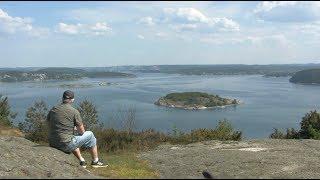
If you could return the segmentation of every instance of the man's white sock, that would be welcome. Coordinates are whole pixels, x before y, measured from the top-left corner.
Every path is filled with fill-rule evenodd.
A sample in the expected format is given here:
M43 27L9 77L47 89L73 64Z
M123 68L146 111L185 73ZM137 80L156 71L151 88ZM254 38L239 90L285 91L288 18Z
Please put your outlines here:
M94 162L98 162L98 158L96 158L92 161Z
M80 161L84 161L86 160L82 157L80 157L79 159Z

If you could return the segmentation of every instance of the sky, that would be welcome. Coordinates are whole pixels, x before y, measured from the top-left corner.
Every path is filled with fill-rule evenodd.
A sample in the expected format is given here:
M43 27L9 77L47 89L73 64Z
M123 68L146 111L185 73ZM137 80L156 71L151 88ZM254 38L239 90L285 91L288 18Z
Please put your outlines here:
M202 1L186 2L176 1L132 2L90 1L40 2L12 2L0 1L0 67L98 67L128 65L213 64L291 64L320 63L320 2L270 1L241 2L231 1Z

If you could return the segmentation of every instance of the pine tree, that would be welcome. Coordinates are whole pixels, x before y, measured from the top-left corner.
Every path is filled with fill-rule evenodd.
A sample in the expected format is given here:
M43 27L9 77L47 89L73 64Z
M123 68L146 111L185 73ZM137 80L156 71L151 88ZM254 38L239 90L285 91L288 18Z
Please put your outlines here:
M317 135L320 130L320 114L315 110L316 111L311 111L305 115L302 119L301 124L300 122L301 127L300 134L302 138L316 138L319 136Z
M77 108L80 113L81 116L86 130L92 130L97 127L99 121L98 116L97 108L96 107L93 103L88 100L83 100L85 101L80 102L78 108Z
M8 100L8 98L6 97L2 97L4 96L0 95L0 126L2 126L11 127L12 125L12 120L16 117L17 113L15 113L11 112L10 107Z
M26 114L25 122L21 123L19 123L19 129L26 133L26 138L32 141L39 142L48 142L48 127L46 119L48 113L48 109L46 103L42 100L40 101L36 101L33 106L32 106L27 109Z

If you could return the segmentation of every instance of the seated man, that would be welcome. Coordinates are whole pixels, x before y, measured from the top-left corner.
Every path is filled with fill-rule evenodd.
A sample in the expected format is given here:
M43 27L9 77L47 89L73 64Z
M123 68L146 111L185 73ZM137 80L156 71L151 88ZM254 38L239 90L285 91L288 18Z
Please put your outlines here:
M73 153L80 161L80 165L86 169L86 164L85 160L81 155L80 151L80 147L89 149L90 153L92 157L92 161L91 165L94 167L106 167L100 159L99 161L98 155L95 135L90 131L85 131L79 111L72 107L71 105L74 101L74 93L68 90L63 93L62 103L53 107L49 112L47 118L48 123L49 127L49 142L50 146L58 149L66 153ZM79 135L75 135L74 128L78 130Z

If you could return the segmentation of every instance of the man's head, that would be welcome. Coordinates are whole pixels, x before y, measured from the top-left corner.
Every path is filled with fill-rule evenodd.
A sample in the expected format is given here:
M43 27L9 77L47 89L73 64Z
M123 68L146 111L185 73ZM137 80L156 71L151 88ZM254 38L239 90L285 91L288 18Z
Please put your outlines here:
M73 92L69 90L65 91L63 94L63 99L62 97L63 103L73 103L74 99L74 92Z

